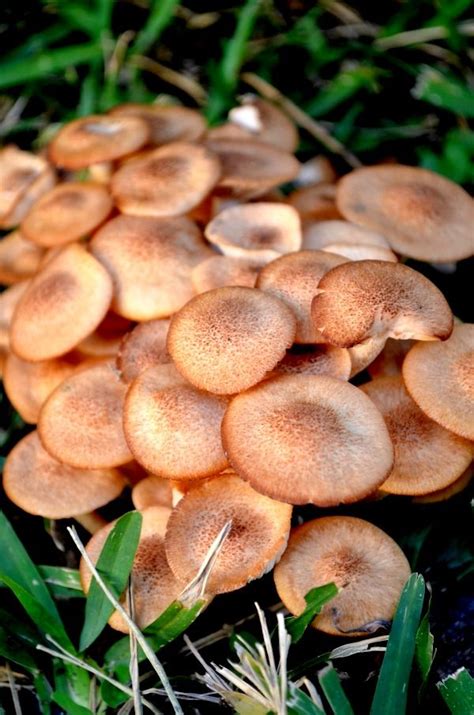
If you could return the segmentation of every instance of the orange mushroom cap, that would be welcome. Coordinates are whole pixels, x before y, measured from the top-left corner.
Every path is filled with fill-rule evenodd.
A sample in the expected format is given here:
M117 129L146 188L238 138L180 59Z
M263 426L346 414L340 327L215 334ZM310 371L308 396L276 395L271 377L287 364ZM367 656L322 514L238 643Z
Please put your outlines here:
M150 475L141 480L133 486L131 496L134 507L138 510L143 510L151 506L164 506L170 508L172 507L172 486L169 480L154 475Z
M22 151L13 145L9 145L0 150L0 228L12 228L20 224L30 208L39 197L54 186L56 179L55 173L45 159L29 152Z
M9 287L0 293L0 347L6 350L10 348L10 327L16 307L27 290L31 282L29 279L15 284Z
M9 285L31 278L39 269L44 253L43 249L27 239L19 232L19 231L15 231L3 237L0 241L0 284Z
M344 380L350 380L352 363L349 350L327 345L306 345L304 346L294 346L277 365L269 376L272 377L283 375L326 375Z
M336 205L336 189L334 184L330 183L323 183L312 186L302 187L290 193L287 200L290 205L297 210L303 219L313 221L324 221L336 219L340 219L341 215ZM304 247L310 248L311 246Z
M229 118L231 123L244 130L249 136L293 154L296 150L299 142L298 132L294 124L283 111L275 105L256 96L248 95L243 98L243 104L234 108L229 112Z
M206 131L206 122L204 118L198 111L180 106L165 106L154 104L127 103L113 107L108 114L115 117L138 117L148 124L150 131L150 142L154 145L161 145L179 141L193 142L199 140Z
M140 324L139 324L122 339L117 356L117 368L124 382L130 382L140 375L147 368L160 364L171 362L171 358L167 351L166 342L169 326L169 320L151 320Z
M226 255L215 255L205 260L196 266L192 271L191 277L193 285L197 293L201 293L226 286L241 286L254 288L259 271L263 263L255 259L242 257L238 258Z

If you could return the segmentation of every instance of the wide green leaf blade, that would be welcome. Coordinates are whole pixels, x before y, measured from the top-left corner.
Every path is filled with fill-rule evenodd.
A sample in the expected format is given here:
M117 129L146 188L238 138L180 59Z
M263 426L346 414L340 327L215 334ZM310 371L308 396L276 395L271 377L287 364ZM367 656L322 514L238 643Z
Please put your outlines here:
M84 598L85 596L81 584L79 570L70 568L44 565L39 565L38 569L51 594L55 597L60 598Z
M305 610L299 616L287 618L285 624L293 643L298 642L314 619L321 611L322 607L329 601L337 595L338 589L334 583L330 583L325 585L312 589L305 595L306 606Z
M126 587L132 567L140 536L142 517L140 513L135 511L123 515L116 523L106 540L96 564L96 568L109 588L118 599ZM92 644L102 631L113 612L114 608L94 578L91 583L87 598L84 623L80 638L80 650L83 650Z
M415 573L410 576L405 585L398 604L377 684L371 708L370 715L403 715L406 711L407 696L411 669L415 648L416 634L420 621L425 591L425 585L423 577Z
M354 715L353 709L343 689L338 675L331 663L327 667L320 671L318 676L319 682L334 715Z
M450 711L453 715L471 715L474 711L474 680L466 668L463 667L458 670L437 683L437 687L442 697Z
M19 665L34 674L39 673L39 669L34 659L31 654L17 638L15 638L13 634L1 625L0 626L0 657Z

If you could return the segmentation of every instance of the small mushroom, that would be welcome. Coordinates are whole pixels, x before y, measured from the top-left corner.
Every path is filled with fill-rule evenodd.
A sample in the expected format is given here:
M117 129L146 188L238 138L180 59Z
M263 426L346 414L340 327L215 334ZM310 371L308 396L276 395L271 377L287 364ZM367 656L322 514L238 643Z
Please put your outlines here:
M317 222L342 218L335 201L336 195L336 186L331 183L327 184L323 183L297 189L289 194L287 203L297 210L300 215L305 221Z
M390 248L388 242L381 234L348 221L338 220L326 220L324 221L314 221L305 225L303 235L303 248L315 250L324 250L332 244L347 244L353 246L369 246L386 249Z
M0 348L5 352L9 350L10 346L10 331L12 319L17 306L23 296L26 292L31 282L30 280L25 280L10 286L0 293Z
M167 479L153 475L149 475L133 486L131 496L135 509L142 511L151 506L164 506L170 508L172 507L172 483Z
M193 285L197 293L201 293L226 286L242 286L254 288L259 271L262 266L262 262L252 258L239 257L239 258L226 255L214 255L199 264L192 270L191 277Z
M392 619L404 585L410 574L410 566L401 549L385 532L366 521L358 518L343 516L317 518L304 524L292 531L287 549L274 572L275 584L280 598L291 613L298 615L302 613L306 605L304 597L313 588L334 582L341 591L322 610L312 623L315 628L332 635L359 636L372 631L375 624L385 625Z
M357 375L364 370L368 368L382 351L387 341L385 337L371 337L347 349L352 363L351 378ZM393 341L396 342L407 342L405 341Z
M304 346L294 346L277 365L271 373L269 377L273 377L281 375L326 375L344 380L350 380L352 364L349 350L327 345L306 345Z
M0 245L0 283L4 285L10 285L31 278L39 269L44 253L43 249L27 239L19 231L15 231L1 238Z
M381 377L397 376L401 374L402 365L406 355L416 341L410 340L397 340L389 338L386 342L381 352L372 360L368 366L368 372L372 378Z
M150 143L157 146L179 141L191 142L199 140L204 134L206 130L206 122L204 118L198 111L180 106L165 106L153 104L125 103L112 108L108 114L113 117L137 117L146 122L150 130Z
M55 173L46 160L29 152L22 151L13 145L9 145L0 150L0 228L7 229L15 227L20 224L30 208L39 197L54 186L56 179Z
M188 381L200 389L219 394L231 394L247 388L259 382L284 357L286 350L293 343L295 331L295 319L289 308L281 301L256 289L241 287L224 287L204 293L192 299L172 318L168 335L168 350L178 369Z
M111 311L109 311L101 322L92 333L82 340L76 347L76 351L87 357L104 358L116 357L118 351L122 341L132 325L131 321L120 316Z
M167 351L166 342L169 326L169 319L158 319L144 322L138 325L131 331L126 334L122 340L117 355L117 368L124 382L129 383L139 376L143 371L150 367L171 362L171 358Z
M299 141L298 133L294 124L283 111L271 103L251 94L243 97L243 105L233 108L229 113L229 119L231 123L245 130L249 136L253 136L260 141L274 146L281 150L292 153L296 151Z
M472 463L456 481L444 488L421 496L414 497L412 501L418 504L431 504L446 501L460 493L468 487L474 475L474 469Z
M231 520L232 526L212 569L207 586L209 593L214 594L228 592L245 586L249 581L258 578L271 569L285 548L290 530L292 507L259 494L235 475L227 474L204 482L185 494L173 511L168 523L165 542L167 558L175 576L181 581L190 581L196 574L209 548L225 524Z

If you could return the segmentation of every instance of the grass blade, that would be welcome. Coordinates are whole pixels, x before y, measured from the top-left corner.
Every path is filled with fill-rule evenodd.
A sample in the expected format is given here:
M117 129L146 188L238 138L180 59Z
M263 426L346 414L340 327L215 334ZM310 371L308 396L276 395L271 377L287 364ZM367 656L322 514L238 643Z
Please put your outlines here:
M306 606L305 610L299 616L287 618L285 625L293 643L297 643L302 637L316 616L320 613L323 606L338 594L338 589L334 583L330 583L319 587L317 587L309 591L305 596Z
M62 72L68 68L90 63L95 59L100 59L102 55L102 50L99 43L89 43L63 48L49 50L37 55L33 61L29 58L0 62L0 90L9 87L45 77L52 74Z
M415 657L416 661L421 677L421 683L418 694L419 701L423 697L435 655L434 646L434 638L430 630L430 626L429 619L431 603L431 595L424 615L421 621L416 634Z
M334 715L354 715L353 709L343 689L338 675L332 664L330 664L320 672L318 676L319 682Z
M97 569L116 598L120 597L126 586L132 567L139 540L142 522L142 515L138 512L130 512L120 517L106 540L96 565ZM93 643L103 630L115 609L94 578L91 583L87 599L84 623L80 638L80 650L84 650Z
M410 576L403 589L395 615L384 658L380 672L371 708L370 715L403 715L406 711L408 688L412 663L415 649L416 634L420 621L425 591L425 584L422 575L414 573Z
M85 596L82 588L78 569L73 569L69 568L44 565L39 565L38 569L51 594L55 597L60 598L84 598Z
M137 36L130 50L130 54L144 54L152 45L157 43L163 31L173 18L175 7L179 4L179 0L154 0L147 20Z
M454 673L439 681L436 686L452 715L471 715L474 711L474 680L466 668L462 667Z
M294 685L294 683L290 683L288 689L287 704L287 711L288 715L325 715L324 711L307 695L301 690Z

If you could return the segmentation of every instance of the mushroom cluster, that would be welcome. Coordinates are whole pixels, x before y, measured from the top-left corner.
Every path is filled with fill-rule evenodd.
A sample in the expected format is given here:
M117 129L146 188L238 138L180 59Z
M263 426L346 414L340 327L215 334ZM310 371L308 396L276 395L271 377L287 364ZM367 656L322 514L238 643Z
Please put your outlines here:
M469 481L474 441L474 325L455 324L446 299L433 283L399 259L405 257L434 262L456 262L474 253L474 203L467 193L448 180L425 170L393 164L356 169L338 181L327 159L316 157L302 166L293 155L299 141L295 127L275 105L248 97L223 126L208 128L198 112L180 107L130 104L114 108L109 114L82 118L62 127L39 156L9 146L0 151L0 227L13 230L0 241L0 324L2 371L6 394L24 421L37 427L16 445L5 462L3 484L7 496L25 512L55 519L75 517L96 531L86 549L95 561L112 525L97 529L91 514L129 488L133 504L143 515L143 528L133 570L136 619L141 628L152 622L196 574L211 544L227 522L232 524L207 585L210 596L240 588L274 567L277 591L290 612L300 614L308 590L333 580L341 590L313 624L326 632L361 634L370 623L390 621L410 566L391 537L366 521L346 516L322 516L290 530L293 507L307 503L326 508L394 494L432 501L453 493ZM84 564L80 569L86 591L91 579ZM110 625L127 630L118 613Z

